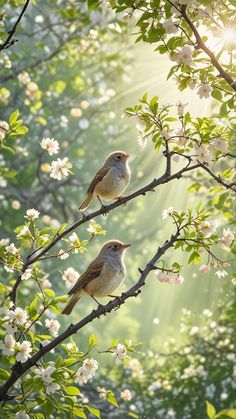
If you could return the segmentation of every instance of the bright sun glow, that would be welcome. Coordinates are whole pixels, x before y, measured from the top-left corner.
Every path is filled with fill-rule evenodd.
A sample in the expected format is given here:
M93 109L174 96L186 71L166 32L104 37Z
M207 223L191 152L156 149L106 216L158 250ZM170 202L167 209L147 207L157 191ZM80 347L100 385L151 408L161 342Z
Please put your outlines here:
M229 28L225 30L222 35L222 39L227 42L236 42L236 31L234 29L230 28Z

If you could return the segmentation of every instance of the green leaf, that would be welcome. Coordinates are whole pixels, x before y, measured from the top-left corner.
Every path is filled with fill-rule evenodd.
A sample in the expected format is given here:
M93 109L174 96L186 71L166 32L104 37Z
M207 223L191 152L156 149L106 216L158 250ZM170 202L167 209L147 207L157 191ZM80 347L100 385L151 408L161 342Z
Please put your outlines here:
M108 390L107 395L107 401L116 407L119 407L118 403L113 392L110 390Z
M92 10L98 7L100 2L100 0L87 0L87 4L89 9Z
M214 407L210 402L206 401L207 408L207 412L208 416L210 419L214 419L216 414L216 411Z
M100 419L101 417L100 410L96 408L94 408L88 405L85 405L85 406L89 411L91 413L95 416Z
M48 297L54 298L55 296L55 295L54 291L50 289L47 289L43 291L45 295L50 296Z
M77 417L84 418L82 419L87 419L87 416L82 408L79 408L75 407L74 409L73 407L73 412L76 416Z
M91 347L96 345L97 343L97 341L94 333L90 335L89 340L89 346Z
M215 89L213 89L211 93L211 96L217 100L220 101L222 100L222 95L220 91L221 90Z
M228 417L226 418L236 419L236 409L227 409L222 411L221 411L214 417L217 418L221 418L219 417L223 418Z
M65 392L70 395L75 396L76 396L80 395L80 391L77 387L71 386L69 386L65 388Z
M199 264L201 259L201 257L199 253L197 252L193 252L190 256L188 260L188 264Z
M18 109L12 113L9 118L9 123L10 125L14 124L15 120L16 121L20 114Z

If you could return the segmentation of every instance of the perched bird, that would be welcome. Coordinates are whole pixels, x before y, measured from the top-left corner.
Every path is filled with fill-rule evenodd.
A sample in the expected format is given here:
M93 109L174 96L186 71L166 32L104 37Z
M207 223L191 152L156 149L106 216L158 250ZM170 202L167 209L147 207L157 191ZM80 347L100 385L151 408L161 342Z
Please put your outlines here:
M106 200L111 200L119 197L120 195L128 185L130 180L130 170L128 165L128 161L129 155L122 151L117 151L110 154L106 159L103 166L97 173L90 184L88 189L86 198L79 208L79 211L86 209L90 204L93 199L97 196L101 203L100 198Z
M72 295L72 297L62 313L68 315L70 314L78 300L85 295L89 295L99 304L95 297L114 296L112 294L121 283L123 281L126 271L124 261L123 261L125 249L129 247L129 244L124 244L117 240L112 240L105 243L97 257L91 262L84 274L80 276L73 288L69 291L68 295Z

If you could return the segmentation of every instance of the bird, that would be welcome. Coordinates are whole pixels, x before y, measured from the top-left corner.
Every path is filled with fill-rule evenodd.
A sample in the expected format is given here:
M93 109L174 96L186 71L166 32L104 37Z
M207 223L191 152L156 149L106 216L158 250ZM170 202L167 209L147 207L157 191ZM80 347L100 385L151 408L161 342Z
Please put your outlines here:
M129 155L123 151L115 151L107 156L106 160L101 168L96 174L89 186L87 192L86 198L80 206L78 211L83 211L89 206L93 199L97 196L100 202L103 206L101 199L108 200L119 199L121 194L129 184L131 175L130 170L128 163Z
M118 240L110 240L103 245L98 255L89 265L87 269L78 279L76 283L68 293L69 296L72 296L62 313L68 315L71 313L75 305L82 296L90 295L100 306L100 304L95 297L104 297L108 296L113 297L118 297L111 294L117 289L122 282L125 276L126 270L124 262L124 251L132 245L126 244Z

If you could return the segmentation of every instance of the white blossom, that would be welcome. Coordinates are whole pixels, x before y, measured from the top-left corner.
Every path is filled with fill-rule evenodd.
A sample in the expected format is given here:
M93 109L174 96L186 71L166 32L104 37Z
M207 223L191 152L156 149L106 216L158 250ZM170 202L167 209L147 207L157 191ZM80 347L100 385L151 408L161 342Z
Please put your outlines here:
M183 46L180 51L176 52L173 57L173 60L177 62L179 64L183 64L190 65L192 62L192 54L193 52L190 46Z
M43 149L47 151L50 156L55 155L53 154L58 154L59 150L59 145L58 141L57 141L52 138L46 137L48 138L43 138L41 143L40 144L42 148Z
M70 288L74 286L80 275L79 274L73 267L68 267L64 272L62 278L65 282L67 288Z
M29 231L28 225L27 227L26 225L22 227L20 231L17 235L16 237L18 238L27 235L25 234L30 234L30 229Z
M62 248L58 253L59 258L62 260L64 260L68 258L69 257L69 253L65 252Z
M52 178L60 181L64 175L66 178L69 174L69 171L72 167L72 165L69 161L67 157L66 157L63 159L58 158L57 160L52 162L51 166L51 170L50 177L52 177Z
M26 311L19 307L16 307L15 310L9 310L9 311L8 315L11 320L15 322L16 325L25 325L26 322L28 318L28 315Z
M87 382L88 381L88 377L85 370L82 365L82 367L79 368L73 378L74 378L75 383L77 383L81 385Z
M36 371L36 376L41 378L44 383L49 384L53 382L53 377L52 379L51 375L55 370L56 372L56 368L52 366L48 366L47 368L38 368Z
M200 145L202 146L195 145L194 148L194 156L195 154L197 158L200 163L208 163L214 159L213 152L211 151L213 151L211 147L207 145Z
M58 335L58 331L60 327L60 324L57 320L53 319L46 319L45 322L45 326L49 329L52 336L56 337Z
M216 150L221 152L223 154L227 154L229 151L229 147L227 141L223 140L220 138L216 138L212 143L212 145Z
M15 350L15 340L13 336L9 334L7 334L4 339L4 345L3 343L2 354L5 356L10 356L14 354Z
M41 285L41 286L43 290L48 289L52 287L52 284L50 280L49 281L47 277L45 277L42 282Z
M233 232L229 228L225 229L224 227L223 232L223 234L221 238L220 237L220 241L224 248L229 249L231 245L234 240L235 237Z
M166 140L168 140L170 137L171 136L169 132L165 129L163 129L160 133L162 137Z
M176 22L175 22L171 19L167 19L166 21L162 23L162 25L164 28L166 32L166 33L171 34L175 34L178 30L178 28Z
M199 88L197 92L197 93L202 100L203 96L205 98L209 98L210 94L212 90L212 89L210 85L205 83L202 83L199 87Z
M197 326L193 326L190 330L190 336L192 336L196 335L199 331L199 327Z
M132 398L132 394L130 390L128 389L124 389L120 394L121 399L123 399L125 401L130 401Z
M89 359L85 359L83 363L83 367L85 371L85 372L89 378L93 377L94 376L96 371L98 368L98 362L93 358Z
M26 212L26 215L23 217L29 219L29 220L33 220L38 218L40 213L40 212L34 209L28 209Z
M23 274L22 273L21 279L24 280L28 280L30 277L31 279L33 268L27 268Z
M165 219L172 215L174 211L173 207L169 207L169 208L163 210L162 215L161 213L162 219Z
M215 275L219 277L217 278L223 278L228 275L227 271L223 270L217 270L219 271L215 272Z
M180 101L177 103L177 112L179 116L183 116L184 112L184 110L185 104Z
M0 246L7 246L8 245L10 240L8 239L10 238L4 238L6 239L1 239L0 242Z
M122 344L118 344L117 347L113 353L114 353L115 357L115 362L117 362L121 361L127 357L127 351L126 347Z
M17 362L19 362L23 363L27 361L30 357L30 354L32 351L31 343L28 341L24 341L21 343L17 342L16 344L16 348L18 353L17 352L16 358Z
M15 419L30 419L30 416L24 411L26 410L22 410L22 411L17 412L15 416Z
M5 250L7 250L5 251L14 255L17 255L18 251L18 250L14 244L14 243L9 244L11 245L6 246Z
M56 391L60 389L60 385L58 383L52 382L53 383L49 383L46 388L46 393L48 394L52 394L56 392Z

